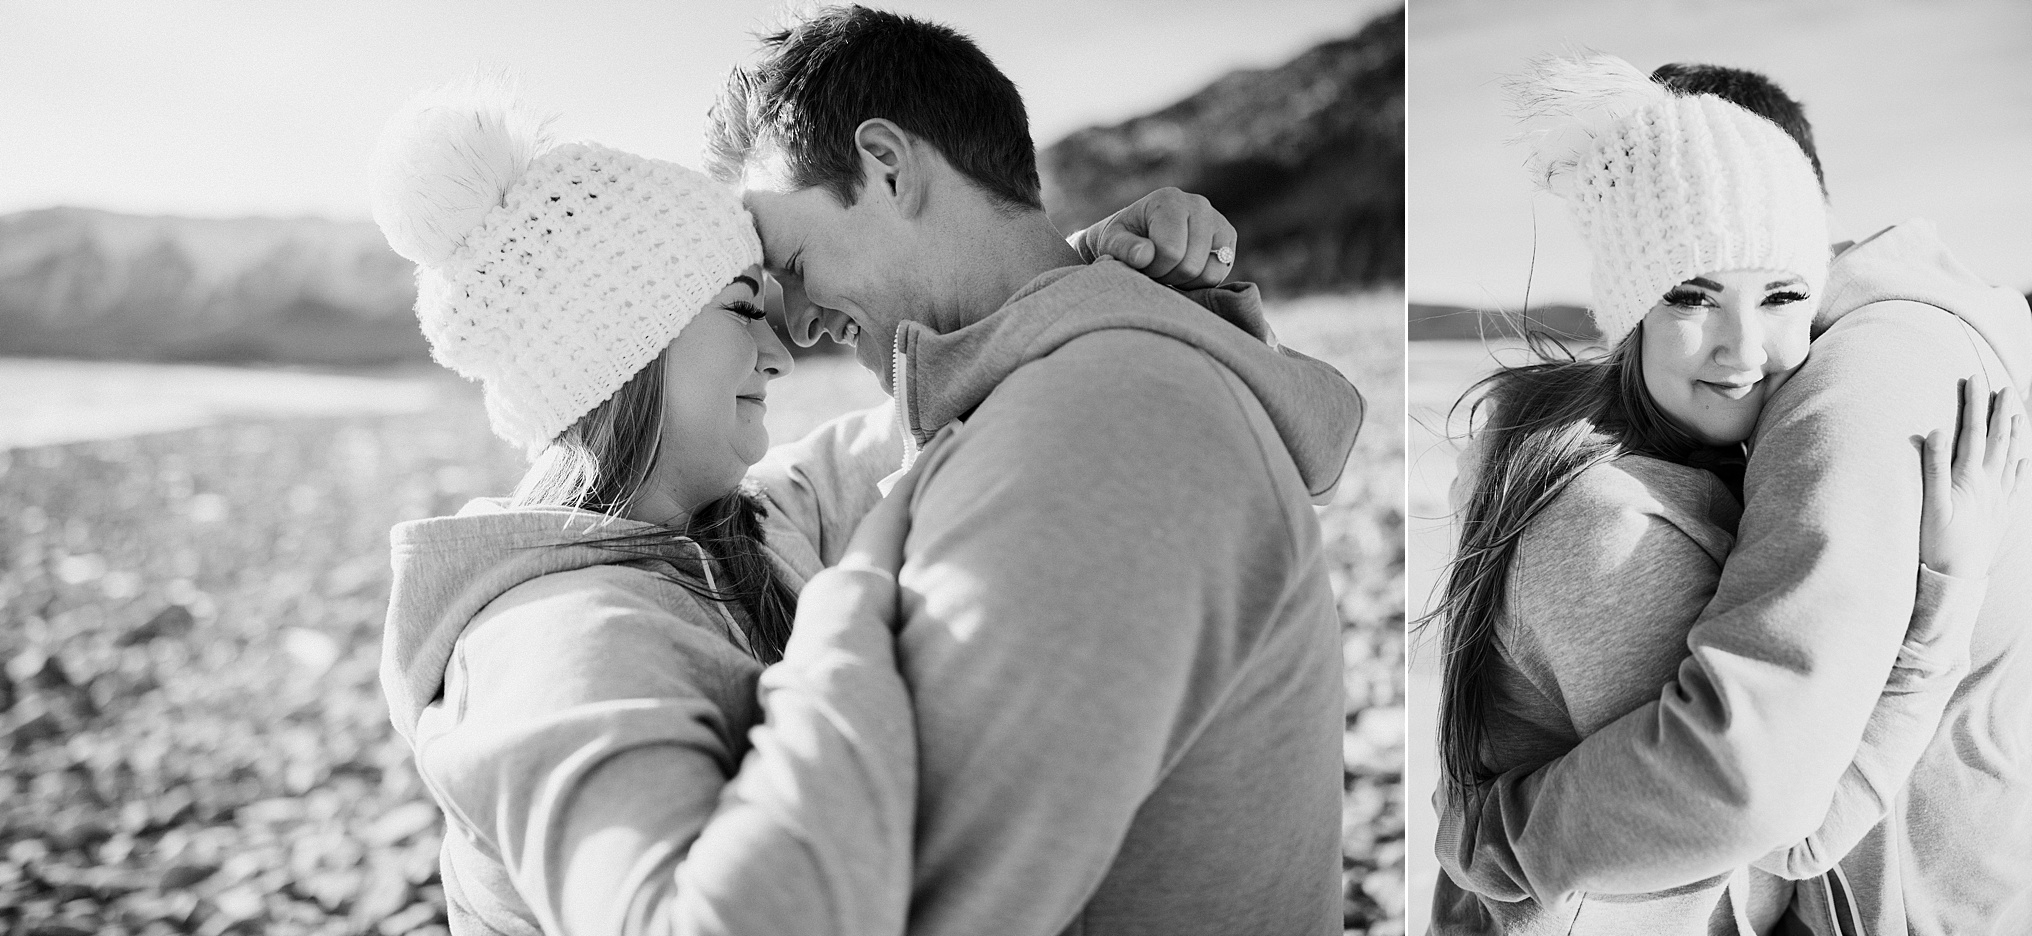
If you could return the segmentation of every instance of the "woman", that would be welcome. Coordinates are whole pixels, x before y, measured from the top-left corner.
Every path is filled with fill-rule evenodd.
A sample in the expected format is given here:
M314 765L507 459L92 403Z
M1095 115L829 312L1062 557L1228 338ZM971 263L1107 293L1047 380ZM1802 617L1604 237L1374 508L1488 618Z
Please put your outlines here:
M1654 895L1590 895L1555 906L1492 899L1461 890L1460 824L1470 791L1507 770L1545 762L1618 717L1654 700L1686 655L1685 635L1714 591L1740 508L1743 451L1765 402L1806 357L1815 302L1827 269L1826 223L1818 186L1803 153L1776 127L1715 97L1674 96L1619 59L1596 56L1543 61L1514 87L1525 112L1554 121L1534 137L1533 169L1540 182L1567 200L1594 256L1594 318L1611 350L1606 359L1556 361L1498 373L1478 385L1482 423L1454 491L1463 531L1436 612L1444 651L1440 747L1447 788L1441 796L1440 861L1455 875L1437 884L1434 933L1769 933L1787 908L1794 879L1822 874L1878 821L1936 727L1948 693L1966 667L1969 634L1999 530L1985 520L2017 484L2016 397L1993 398L1971 380L1961 441L1950 472L1946 438L1936 435L1922 450L1927 506L1913 626L1851 770L1819 832L1747 870Z
M454 933L618 932L901 933L908 905L915 773L911 702L895 666L892 632L909 477L842 548L784 518L861 516L876 495L820 506L780 501L864 487L894 466L898 448L866 421L836 449L795 466L808 487L765 490L743 478L769 447L763 419L767 385L792 363L762 314L761 245L736 196L688 169L590 144L548 145L536 121L497 88L461 85L420 98L391 122L376 157L375 214L393 248L419 264L418 313L437 360L482 384L492 427L534 461L510 499L474 501L458 515L403 524L391 534L395 571L382 674L392 714L448 824L440 867ZM1190 226L1225 225L1192 203Z

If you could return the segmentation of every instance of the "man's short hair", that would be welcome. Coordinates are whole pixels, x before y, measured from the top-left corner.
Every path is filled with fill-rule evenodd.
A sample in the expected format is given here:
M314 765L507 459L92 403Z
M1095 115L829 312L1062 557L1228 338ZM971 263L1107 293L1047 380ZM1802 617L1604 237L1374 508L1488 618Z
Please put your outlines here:
M707 171L725 183L737 183L751 160L774 148L785 157L792 183L801 188L823 185L849 206L858 199L862 170L852 135L863 121L882 117L935 148L950 164L1004 208L1041 209L1040 183L1024 105L1015 86L970 39L945 26L855 5L822 9L788 29L763 38L764 55L760 63L735 69L709 115L706 148Z
M1657 68L1651 75L1651 79L1680 94L1709 94L1726 100L1775 123L1799 145L1809 160L1824 196L1826 192L1825 178L1812 136L1812 129L1801 104L1787 94L1767 76L1753 71L1713 65L1690 63L1668 63Z

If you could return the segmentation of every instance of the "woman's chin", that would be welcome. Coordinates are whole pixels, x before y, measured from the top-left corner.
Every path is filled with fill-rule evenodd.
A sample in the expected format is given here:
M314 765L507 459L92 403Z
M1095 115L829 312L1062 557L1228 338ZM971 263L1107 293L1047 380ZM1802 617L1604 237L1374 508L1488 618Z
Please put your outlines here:
M1753 433L1755 423L1753 419L1748 425L1719 425L1699 426L1692 429L1692 434L1697 440L1710 447L1723 447L1739 445L1747 441Z

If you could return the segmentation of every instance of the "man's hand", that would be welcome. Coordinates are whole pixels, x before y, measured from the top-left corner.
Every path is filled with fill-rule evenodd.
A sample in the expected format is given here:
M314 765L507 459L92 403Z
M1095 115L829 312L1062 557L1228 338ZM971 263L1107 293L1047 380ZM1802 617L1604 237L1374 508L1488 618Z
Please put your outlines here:
M1184 289L1204 288L1221 284L1232 271L1237 234L1233 226L1204 197L1169 187L1154 191L1128 207L1074 235L1072 243L1089 262L1106 254L1166 285Z

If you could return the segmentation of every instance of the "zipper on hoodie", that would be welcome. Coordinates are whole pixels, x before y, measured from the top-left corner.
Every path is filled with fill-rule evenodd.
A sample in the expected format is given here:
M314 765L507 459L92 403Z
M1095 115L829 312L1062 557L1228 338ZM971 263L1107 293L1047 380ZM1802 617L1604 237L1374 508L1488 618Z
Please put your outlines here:
M904 349L906 329L900 324L895 334L892 352L892 387L894 391L897 420L903 438L904 448L902 468L907 471L916 459L920 446L915 430L910 389L909 370L909 356Z
M914 464L921 449L910 415L911 399L909 388L909 355L904 351L906 329L910 322L900 323L893 339L891 383L895 419L903 445L902 465L895 471L877 481L876 488L885 497Z

